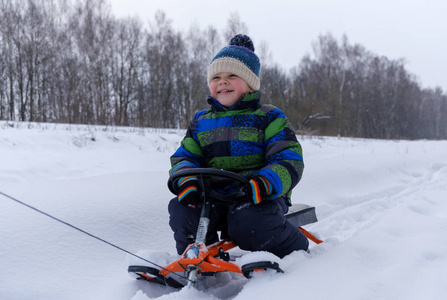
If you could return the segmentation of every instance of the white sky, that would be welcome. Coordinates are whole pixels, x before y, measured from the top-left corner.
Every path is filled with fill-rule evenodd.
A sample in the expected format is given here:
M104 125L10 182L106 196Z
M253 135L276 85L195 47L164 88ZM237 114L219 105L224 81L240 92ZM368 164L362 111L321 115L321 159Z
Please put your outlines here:
M202 30L211 25L220 30L224 29L231 13L237 12L248 28L248 34L258 47L263 40L267 43L275 61L287 69L297 65L305 54L311 52L311 44L321 34L331 33L340 41L343 34L347 35L351 44L357 43L376 54L385 56L391 59L405 58L408 71L416 75L423 87L440 87L447 93L447 0L265 0L108 0L116 17L137 16L146 24L148 20L153 21L156 10L164 11L175 29L186 32L195 21Z

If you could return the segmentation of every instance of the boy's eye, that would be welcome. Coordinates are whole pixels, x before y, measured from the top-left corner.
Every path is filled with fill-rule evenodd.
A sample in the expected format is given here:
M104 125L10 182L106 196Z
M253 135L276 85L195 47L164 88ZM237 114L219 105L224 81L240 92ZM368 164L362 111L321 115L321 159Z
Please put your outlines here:
M238 75L234 74L232 74L228 77L238 77Z

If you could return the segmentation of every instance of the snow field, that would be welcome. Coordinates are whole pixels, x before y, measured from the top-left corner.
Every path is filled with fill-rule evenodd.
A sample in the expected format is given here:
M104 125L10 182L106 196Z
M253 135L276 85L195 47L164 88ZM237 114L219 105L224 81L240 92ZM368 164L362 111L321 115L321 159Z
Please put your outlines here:
M310 253L294 252L281 261L284 274L261 274L250 280L231 274L221 274L215 278L206 278L193 290L177 290L136 281L127 275L128 255L74 229L53 220L0 195L0 299L192 299L273 299L394 299L447 299L447 288L443 279L447 265L447 141L390 141L318 137L298 137L303 147L306 168L303 178L294 191L293 201L315 206L319 222L304 227L326 241L319 245L312 244ZM175 248L168 222L167 203L172 196L167 188L169 157L176 149L184 134L183 130L147 129L0 122L0 191L134 253L148 250L174 253Z

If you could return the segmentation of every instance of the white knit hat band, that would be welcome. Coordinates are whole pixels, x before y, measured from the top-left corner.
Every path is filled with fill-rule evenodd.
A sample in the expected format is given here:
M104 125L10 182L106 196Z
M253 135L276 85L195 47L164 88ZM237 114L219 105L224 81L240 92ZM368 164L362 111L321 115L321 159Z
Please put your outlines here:
M214 60L210 65L208 69L208 85L215 75L222 72L229 72L237 75L243 79L249 86L251 88L255 91L259 90L260 86L260 80L244 63L237 59L229 57L221 57Z

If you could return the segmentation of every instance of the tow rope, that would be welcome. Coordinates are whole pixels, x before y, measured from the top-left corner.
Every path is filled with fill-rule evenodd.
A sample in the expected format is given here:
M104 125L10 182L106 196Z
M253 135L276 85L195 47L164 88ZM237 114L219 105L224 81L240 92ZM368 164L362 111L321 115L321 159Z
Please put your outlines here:
M172 272L157 264L144 258L129 251L112 243L105 240L80 228L62 220L52 215L34 207L15 198L11 196L0 191L0 195L1 195L22 205L37 212L50 218L58 222L74 229L95 239L128 254L142 260L155 266L179 277L186 280L191 281L188 277Z

